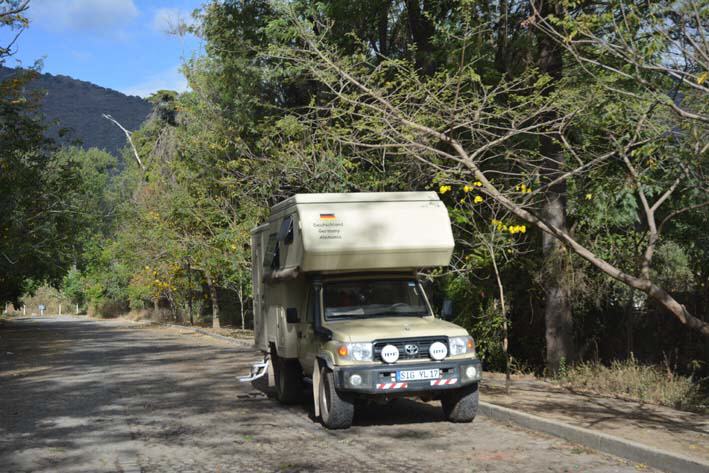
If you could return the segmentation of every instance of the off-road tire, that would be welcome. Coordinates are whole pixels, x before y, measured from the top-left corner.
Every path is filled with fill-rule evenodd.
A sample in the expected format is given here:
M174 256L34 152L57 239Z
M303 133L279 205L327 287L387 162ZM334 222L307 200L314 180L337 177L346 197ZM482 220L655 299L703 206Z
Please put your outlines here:
M276 390L276 396L279 401L284 404L295 404L302 400L304 388L302 378L302 369L298 360L278 357L276 357L274 365L274 370Z
M441 404L445 416L449 421L459 423L465 423L472 422L476 415L478 409L479 399L478 382L461 388L445 392L441 397Z
M319 401L320 415L323 425L329 429L345 429L351 426L354 414L354 404L353 399L345 394L339 392L335 389L334 376L332 371L325 367L320 372Z

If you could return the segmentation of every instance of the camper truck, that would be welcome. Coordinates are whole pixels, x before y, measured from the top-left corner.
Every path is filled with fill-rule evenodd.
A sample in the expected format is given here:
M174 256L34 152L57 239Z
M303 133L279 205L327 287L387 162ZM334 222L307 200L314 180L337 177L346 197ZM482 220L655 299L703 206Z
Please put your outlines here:
M345 193L297 194L272 207L268 221L252 230L253 286L255 344L266 356L243 381L267 375L278 399L284 403L298 402L308 385L312 385L315 414L328 429L348 428L352 422L355 406L367 405L357 400L385 401L399 397L416 397L428 400L439 399L446 418L454 422L469 422L474 419L478 404L478 384L481 379L481 363L476 354L474 341L464 329L445 320L452 317L451 305L444 302L443 314L436 314L417 276L419 269L448 266L455 245L447 209L434 192L399 192L395 193Z

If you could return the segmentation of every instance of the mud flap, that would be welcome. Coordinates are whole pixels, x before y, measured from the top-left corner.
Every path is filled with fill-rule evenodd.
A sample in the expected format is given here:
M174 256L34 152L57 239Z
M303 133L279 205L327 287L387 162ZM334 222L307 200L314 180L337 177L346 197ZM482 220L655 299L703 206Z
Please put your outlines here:
M313 373L312 378L312 384L314 404L314 412L315 418L320 418L319 396L320 388L319 390L320 380L320 364L317 358L314 361Z
M272 357L269 357L267 368L268 386L270 388L274 388L275 386L275 376L273 364Z

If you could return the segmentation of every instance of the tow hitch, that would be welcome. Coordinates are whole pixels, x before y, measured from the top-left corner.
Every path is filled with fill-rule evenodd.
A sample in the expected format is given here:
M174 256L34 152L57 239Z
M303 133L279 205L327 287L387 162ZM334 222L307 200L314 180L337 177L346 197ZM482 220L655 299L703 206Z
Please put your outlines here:
M239 382L249 382L253 381L262 377L268 373L268 368L270 361L270 354L265 354L263 361L253 364L250 369L250 375L246 376L239 377Z

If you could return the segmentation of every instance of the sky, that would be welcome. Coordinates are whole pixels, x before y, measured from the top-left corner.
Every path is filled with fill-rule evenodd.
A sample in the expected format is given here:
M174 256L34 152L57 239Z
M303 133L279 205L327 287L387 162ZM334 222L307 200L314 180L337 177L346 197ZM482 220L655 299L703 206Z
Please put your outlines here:
M179 37L165 33L179 18L189 21L193 10L200 7L207 0L31 0L28 14L30 25L20 36L16 45L17 53L5 63L6 67L31 66L38 60L43 60L42 72L65 75L119 91L129 95L147 96L160 89L186 91L187 83L178 70L183 61L200 52L201 42L193 36ZM6 43L10 33L6 27L0 30L0 43Z

